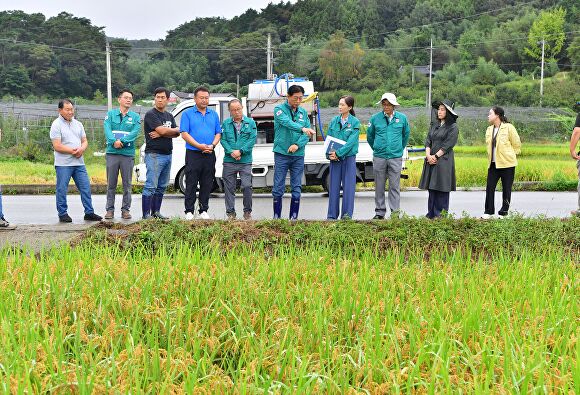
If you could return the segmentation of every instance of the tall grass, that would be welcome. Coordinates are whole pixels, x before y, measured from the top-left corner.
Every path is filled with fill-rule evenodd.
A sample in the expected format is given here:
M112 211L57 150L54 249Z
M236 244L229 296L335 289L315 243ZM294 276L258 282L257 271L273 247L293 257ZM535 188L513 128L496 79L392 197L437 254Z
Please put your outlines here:
M514 219L501 222L401 220L381 224L264 222L253 225L238 223L193 224L148 222L125 228L99 229L72 248L67 246L30 256L18 250L0 250L0 381L4 392L100 393L104 392L193 393L395 393L428 392L434 393L579 392L578 295L578 221Z

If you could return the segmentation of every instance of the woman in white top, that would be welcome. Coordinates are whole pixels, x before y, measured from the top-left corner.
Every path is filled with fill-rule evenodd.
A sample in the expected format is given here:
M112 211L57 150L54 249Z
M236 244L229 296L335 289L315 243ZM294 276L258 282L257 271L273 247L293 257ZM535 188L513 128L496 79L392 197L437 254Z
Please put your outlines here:
M488 121L490 124L486 131L486 144L489 164L488 169L486 190L485 211L482 217L484 220L489 218L495 213L494 198L495 190L498 182L501 178L502 188L502 206L498 213L500 218L507 216L511 201L511 192L513 183L515 176L515 168L517 165L516 155L520 153L521 145L519 136L514 126L506 118L504 109L495 105L490 110L488 116Z

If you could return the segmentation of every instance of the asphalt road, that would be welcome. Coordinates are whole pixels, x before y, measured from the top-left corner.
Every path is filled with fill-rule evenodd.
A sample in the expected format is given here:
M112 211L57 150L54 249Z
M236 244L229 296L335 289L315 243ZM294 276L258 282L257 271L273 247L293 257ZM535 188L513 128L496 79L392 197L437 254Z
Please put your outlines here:
M18 225L30 224L35 225L55 225L54 229L61 229L71 225L58 223L55 205L55 197L50 195L3 195L3 210L6 217L11 223ZM512 210L525 216L567 217L572 209L577 207L577 194L573 192L514 192L512 196ZM483 212L485 191L458 191L451 193L450 205L451 211L457 217L464 215L479 217ZM322 220L326 218L328 199L326 195L321 193L303 194L299 219ZM426 213L427 191L403 191L401 195L401 209L410 216L421 216ZM366 191L356 193L354 220L366 220L374 216L374 191ZM272 197L268 194L255 194L253 201L253 219L266 219L272 217ZM183 209L184 199L182 195L167 195L163 203L162 214L172 217L184 217ZM82 207L79 195L68 195L69 213L73 220L73 224L84 224ZM222 193L211 196L209 214L212 219L225 219L224 199ZM135 221L141 218L141 195L134 195L131 212ZM93 195L93 204L97 213L103 216L105 209L105 195ZM116 203L117 211L115 221L121 221L120 216L121 196L118 194ZM289 195L286 195L283 206L283 216L287 218L289 207ZM241 216L243 211L241 199L236 199L237 216ZM496 204L502 200L499 191L496 195Z

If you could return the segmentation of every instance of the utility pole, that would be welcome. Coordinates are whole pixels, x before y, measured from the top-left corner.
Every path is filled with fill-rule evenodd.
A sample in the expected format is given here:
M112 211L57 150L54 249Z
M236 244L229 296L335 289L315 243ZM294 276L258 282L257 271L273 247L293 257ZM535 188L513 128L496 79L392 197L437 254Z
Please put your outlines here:
M111 71L111 67L110 48L108 40L106 43L106 63L107 85L107 92L108 110L112 110L112 92Z
M269 80L273 79L272 53L271 40L271 34L268 34L267 41L267 79Z
M236 92L236 98L240 98L240 81L239 74L237 75Z
M541 42L542 46L541 66L540 94L540 107L542 106L543 92L544 75L545 49L545 40L543 37Z
M430 45L430 53L429 74L429 83L428 94L427 107L426 105L428 112L428 118L431 114L431 110L432 94L432 81L433 59L433 39L431 36Z

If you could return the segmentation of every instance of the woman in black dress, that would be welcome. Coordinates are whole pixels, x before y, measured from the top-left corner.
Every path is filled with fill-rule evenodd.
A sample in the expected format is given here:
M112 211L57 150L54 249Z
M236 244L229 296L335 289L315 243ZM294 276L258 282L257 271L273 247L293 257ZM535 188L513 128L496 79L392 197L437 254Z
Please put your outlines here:
M453 147L457 144L458 136L458 127L456 122L458 115L454 110L454 103L445 100L433 102L433 121L425 142L426 154L421 178L419 184L420 189L428 190L429 194L428 203L428 210L426 217L432 219L441 216L442 211L448 211L450 191L456 190L456 179Z

